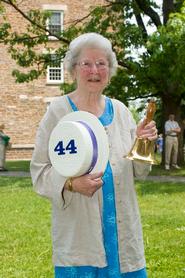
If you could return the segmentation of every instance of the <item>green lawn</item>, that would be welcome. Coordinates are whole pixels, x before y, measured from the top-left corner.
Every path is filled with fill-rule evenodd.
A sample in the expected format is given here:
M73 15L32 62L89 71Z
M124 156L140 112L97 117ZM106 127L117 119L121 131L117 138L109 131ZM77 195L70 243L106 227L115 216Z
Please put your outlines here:
M164 169L164 166L160 165L161 163L161 155L160 155L156 153L155 156L155 160L157 163L157 165L154 165L152 166L152 170L149 175L154 175L154 176L158 175L159 177L160 175L167 176L165 175L170 176L185 176L185 165L180 167L182 168L177 170L173 168L170 169L170 171Z
M6 161L6 163L5 167L10 171L24 171L29 172L30 166L30 161Z
M48 201L39 197L33 192L30 178L14 178L0 177L0 235L0 260L1 264L0 271L0 277L5 278L48 278L52 277L51 252L50 227L50 205Z
M137 182L137 189L142 219L144 234L146 259L149 278L176 278L185 277L185 200L185 184L179 183L164 183L150 182L144 181L146 182Z
M150 175L162 175L179 176L185 176L185 165L179 170L171 169L170 171L166 171L161 165L153 165L152 168L152 172L151 170ZM10 171L24 171L29 172L30 165L30 161L7 161L6 164L6 168ZM156 156L158 163L160 163L160 156L158 155Z
M185 167L184 165L181 169L177 169L179 170L173 168L171 169L170 170L170 171L164 169L164 167L160 165L153 165L152 168L152 172L151 170L150 175L159 176L163 175L164 176L184 176L185 178Z
M46 200L37 196L32 189L30 178L16 178L0 177L0 236L0 260L1 264L0 271L0 277L5 278L53 278L53 271L51 257L50 220L50 203ZM148 182L137 182L136 188L138 193L138 198L140 206L144 233L145 247L148 273L150 278L181 278L185 277L185 190L185 184Z

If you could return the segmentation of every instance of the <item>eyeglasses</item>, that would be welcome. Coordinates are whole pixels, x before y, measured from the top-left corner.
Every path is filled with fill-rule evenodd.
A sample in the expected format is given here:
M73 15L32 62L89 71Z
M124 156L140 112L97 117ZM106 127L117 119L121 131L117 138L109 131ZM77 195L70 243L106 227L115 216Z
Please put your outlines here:
M105 70L108 68L108 64L107 62L102 60L98 60L94 62L92 62L89 60L83 60L85 61L81 61L76 64L76 65L81 66L79 67L83 70L85 70L89 71L93 69L93 66L96 66L96 69L100 71Z

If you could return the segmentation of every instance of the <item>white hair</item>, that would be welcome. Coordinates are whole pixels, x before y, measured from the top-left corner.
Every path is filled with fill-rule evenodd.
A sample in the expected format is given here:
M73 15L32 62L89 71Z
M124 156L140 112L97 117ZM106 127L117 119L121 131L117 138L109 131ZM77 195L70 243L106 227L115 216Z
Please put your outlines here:
M112 45L110 41L108 39L97 33L85 33L72 40L69 46L69 50L66 53L64 60L64 65L67 71L72 75L73 69L75 65L82 50L86 48L95 48L100 49L104 51L107 57L107 59L109 63L110 75L110 79L114 74L115 76L118 64L116 56L112 49Z

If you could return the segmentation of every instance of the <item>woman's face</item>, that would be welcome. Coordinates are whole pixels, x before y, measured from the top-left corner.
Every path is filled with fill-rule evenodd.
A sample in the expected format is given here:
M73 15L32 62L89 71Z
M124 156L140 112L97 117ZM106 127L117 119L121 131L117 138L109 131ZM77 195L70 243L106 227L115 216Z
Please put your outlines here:
M95 48L86 48L88 49L83 49L80 54L76 65L75 66L73 74L75 79L77 83L77 87L79 90L97 93L102 93L102 92L107 85L109 81L109 73L110 73L108 60L103 50L102 50Z

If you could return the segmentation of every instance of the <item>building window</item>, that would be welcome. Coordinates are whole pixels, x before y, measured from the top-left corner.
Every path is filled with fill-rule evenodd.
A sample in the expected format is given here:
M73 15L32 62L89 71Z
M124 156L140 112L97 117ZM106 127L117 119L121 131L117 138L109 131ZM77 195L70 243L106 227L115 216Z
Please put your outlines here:
M53 11L52 12L50 19L49 17L48 24L48 28L50 32L54 35L60 35L61 31L62 33L63 27L63 12ZM50 39L57 39L53 36L50 36Z
M42 6L43 10L47 10L47 11L51 12L51 16L50 17L47 21L47 27L49 30L53 35L53 36L49 36L49 39L52 40L57 40L57 39L54 35L60 35L60 34L63 30L63 21L64 13L67 9L67 7L66 5L54 4L46 4Z
M49 19L49 26L48 26L51 33L55 35L60 34L60 33L62 30L61 12L52 12L51 17Z
M63 64L59 56L55 54L51 54L51 60L50 64L47 69L47 84L59 84L63 83L64 79L63 74Z

